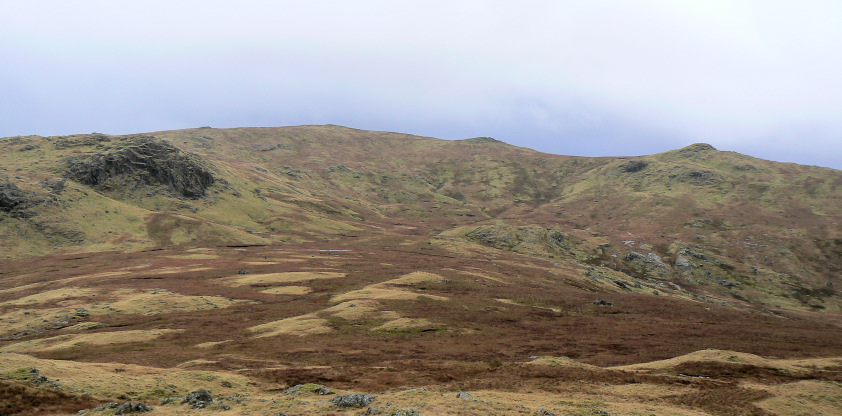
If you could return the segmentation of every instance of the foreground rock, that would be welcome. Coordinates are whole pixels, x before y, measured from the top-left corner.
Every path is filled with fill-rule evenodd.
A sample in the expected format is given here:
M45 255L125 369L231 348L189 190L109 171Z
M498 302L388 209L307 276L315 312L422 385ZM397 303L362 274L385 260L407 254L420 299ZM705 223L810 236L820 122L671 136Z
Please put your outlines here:
M342 408L359 407L365 407L371 404L376 398L376 396L370 394L352 393L346 395L336 396L329 400L330 403Z
M213 404L213 399L212 395L209 391L204 389L202 389L189 393L181 403L182 404L187 404L196 409L201 409Z

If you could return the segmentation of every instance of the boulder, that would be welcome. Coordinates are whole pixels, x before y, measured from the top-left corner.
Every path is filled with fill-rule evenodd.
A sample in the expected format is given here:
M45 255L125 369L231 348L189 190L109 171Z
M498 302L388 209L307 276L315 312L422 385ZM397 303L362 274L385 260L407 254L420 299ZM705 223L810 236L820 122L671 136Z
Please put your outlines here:
M370 394L352 393L347 395L335 396L328 401L336 406L344 408L357 407L365 407L372 403L375 400L376 396Z
M208 391L204 389L201 389L196 391L189 393L182 402L182 404L187 404L195 408L203 408L208 405L213 404L213 399L212 394Z
M459 391L456 397L460 399L474 399L474 397L469 393L465 391Z
M114 414L117 415L132 413L147 412L153 410L145 404L143 403L126 402L116 408Z

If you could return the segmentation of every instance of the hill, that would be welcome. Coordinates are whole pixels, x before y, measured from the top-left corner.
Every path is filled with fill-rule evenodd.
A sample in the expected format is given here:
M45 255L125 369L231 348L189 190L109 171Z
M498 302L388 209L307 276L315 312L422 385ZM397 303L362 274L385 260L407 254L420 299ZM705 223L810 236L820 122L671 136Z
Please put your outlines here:
M52 359L95 362L238 374L262 386L237 388L267 395L273 387L320 381L341 389L384 390L424 386L437 390L484 389L505 407L498 414L521 414L505 393L538 389L543 408L586 414L587 394L566 406L553 402L553 390L573 391L575 385L553 386L541 380L570 376L593 383L644 384L653 386L646 399L667 413L732 414L736 409L775 410L792 400L783 386L834 391L842 348L836 336L840 325L839 271L842 266L842 171L767 161L699 144L664 153L638 157L596 158L550 155L487 138L454 141L333 126L300 126L279 128L195 129L116 136L94 134L53 137L28 136L0 139L0 316L4 323L0 339L11 381L25 365L54 366ZM716 364L696 359L653 376L637 367L608 368L671 358L710 347L783 359L813 359L814 373L774 369L787 376L758 388L760 364ZM647 406L632 393L617 391L605 406L615 414L637 414ZM486 401L446 413L446 403L426 396L437 414L494 414ZM690 369L700 374L734 375L726 384L685 383L677 373ZM177 392L116 392L102 386L97 398L115 400L118 395L157 400ZM747 391L744 400L717 409L715 398L738 385ZM178 395L198 382L179 381ZM840 405L816 401L815 409Z

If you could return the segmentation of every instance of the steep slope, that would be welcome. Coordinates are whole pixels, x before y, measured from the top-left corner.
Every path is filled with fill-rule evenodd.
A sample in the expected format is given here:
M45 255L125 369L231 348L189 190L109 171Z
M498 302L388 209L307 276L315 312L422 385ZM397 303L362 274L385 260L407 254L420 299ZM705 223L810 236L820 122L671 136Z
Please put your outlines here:
M120 137L97 134L60 137L19 137L0 140L0 211L4 253L13 257L62 251L135 250L147 247L188 247L318 241L353 236L361 242L393 240L407 244L431 243L460 254L489 248L576 262L590 279L629 288L680 287L682 292L712 301L743 300L775 307L838 310L838 272L842 264L842 172L830 169L769 162L699 144L661 154L629 158L585 158L544 154L486 138L453 141L332 126L303 126L282 128L192 129Z

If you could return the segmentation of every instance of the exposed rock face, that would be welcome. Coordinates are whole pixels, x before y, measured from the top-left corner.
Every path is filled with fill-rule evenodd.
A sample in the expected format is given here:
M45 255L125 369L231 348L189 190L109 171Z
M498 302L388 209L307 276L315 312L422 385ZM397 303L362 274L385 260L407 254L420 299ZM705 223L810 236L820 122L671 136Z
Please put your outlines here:
M26 203L27 201L27 196L17 185L12 182L0 180L0 210L8 212Z
M648 163L644 161L638 161L630 161L620 166L621 170L627 173L631 173L638 172L642 170L648 166Z
M65 161L66 165L65 176L86 185L107 189L130 181L136 188L143 185L164 185L176 194L187 198L196 199L203 197L215 180L206 163L199 157L193 154L187 153L168 143L152 136L135 136L126 138L120 143L111 148L108 153L97 153L89 155L68 157ZM112 183L113 179L121 182Z

